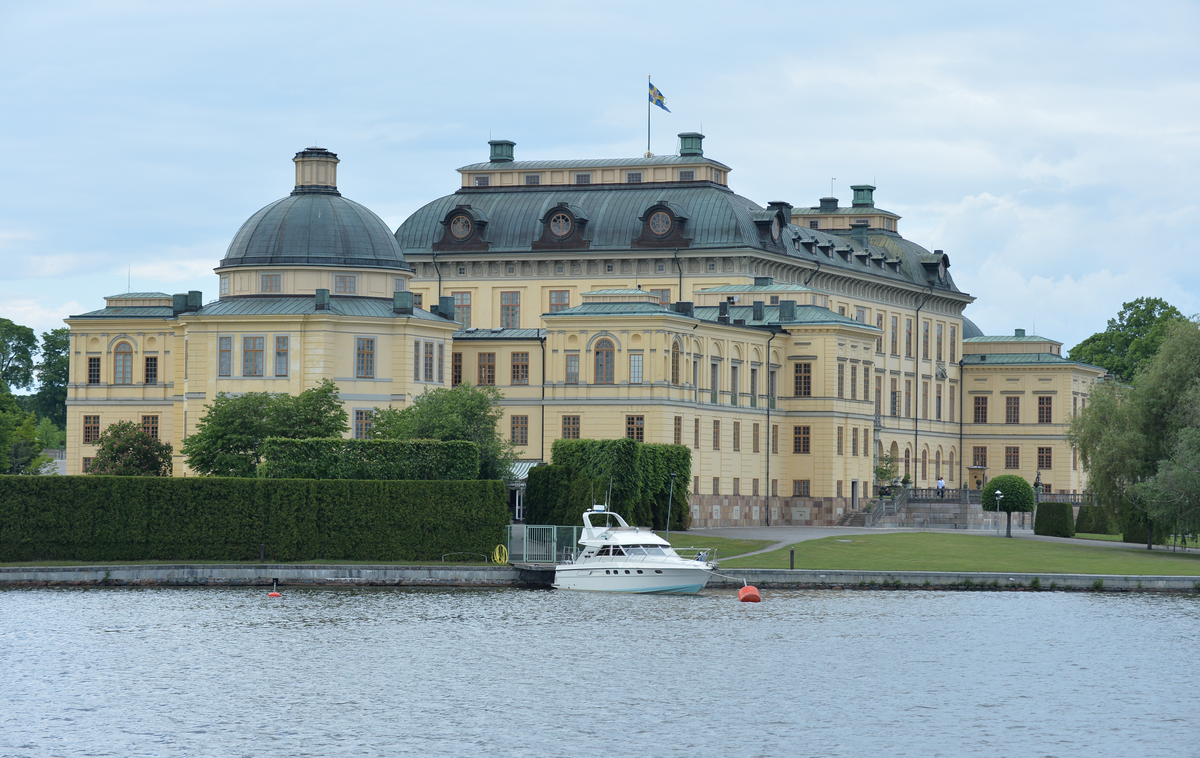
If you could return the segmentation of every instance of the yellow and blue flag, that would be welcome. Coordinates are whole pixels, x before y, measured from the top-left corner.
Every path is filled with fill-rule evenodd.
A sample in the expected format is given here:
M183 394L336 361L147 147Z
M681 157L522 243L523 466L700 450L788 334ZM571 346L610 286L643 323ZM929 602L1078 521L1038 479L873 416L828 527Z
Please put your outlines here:
M661 108L665 111L670 112L669 110L665 105L665 97L651 82L649 85L649 102L653 103Z

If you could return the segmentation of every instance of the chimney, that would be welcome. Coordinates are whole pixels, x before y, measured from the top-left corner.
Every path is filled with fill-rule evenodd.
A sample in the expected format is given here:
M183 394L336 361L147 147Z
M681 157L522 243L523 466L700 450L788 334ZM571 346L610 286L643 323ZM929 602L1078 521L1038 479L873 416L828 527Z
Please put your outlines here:
M719 304L719 316L728 317L729 311L729 301L721 301Z
M758 321L762 321L764 318L764 301L753 301L753 320Z
M692 301L677 301L674 305L675 312L688 317L694 317L694 305Z
M513 162L514 158L514 151L515 143L508 140L489 140L490 152L490 162L494 163Z
M773 277L767 276L763 277L754 277L754 287L773 286Z
M862 223L856 222L851 224L850 235L851 239L861 248L866 249L868 245L867 238L867 234L869 227L869 222Z
M200 310L203 304L201 291L189 291L187 295L187 310L194 312Z
M309 147L295 154L293 161L295 165L296 181L292 194L318 193L323 194L339 194L336 185L337 164L340 162L336 154L320 147Z
M438 313L444 318L453 321L455 314L455 305L453 296L442 296L439 298Z
M734 319L732 323L735 325L745 326L746 324L746 320L744 319Z
M393 312L397 314L406 315L413 315L413 293L409 290L393 292Z
M1014 334L1015 337L1024 337L1026 336L1025 331L1024 329L1015 329Z
M838 210L838 198L832 197L820 198L820 203L819 210L822 212L830 212Z
M188 311L188 295L185 293L178 293L173 295L172 300L172 304L173 316Z
M863 207L874 208L873 196L873 192L877 187L870 185L854 185L850 187L854 191L853 202L853 207Z
M722 315L718 315L717 322L721 324L728 325L730 322L730 318L728 314L724 314Z
M330 293L329 289L319 288L315 290L315 310L328 310L330 305Z
M779 305L779 317L780 321L794 321L796 317L796 300L782 300Z
M696 132L687 132L678 134L680 142L680 156L703 156L702 142L704 138L703 134Z

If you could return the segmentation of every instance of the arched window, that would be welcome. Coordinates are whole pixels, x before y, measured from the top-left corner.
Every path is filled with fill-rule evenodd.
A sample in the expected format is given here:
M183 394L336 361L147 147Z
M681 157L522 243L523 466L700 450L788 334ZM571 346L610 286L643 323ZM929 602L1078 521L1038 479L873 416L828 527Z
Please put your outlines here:
M132 384L132 367L133 363L132 352L132 348L129 343L123 342L117 345L114 351L114 384Z
M921 465L921 480L928 480L928 449L922 450Z
M615 384L614 369L615 364L614 353L614 345L610 340L602 339L595 344L595 367L594 384Z
M955 451L952 449L949 454L947 478L949 481L953 482L955 477Z
M680 384L680 374L681 354L679 342L675 341L672 346L671 357L671 384L677 386Z
M942 479L942 466L941 451L939 450L935 452L935 478Z
M911 462L911 451L906 448L904 452L904 476L909 477L911 470L910 466Z

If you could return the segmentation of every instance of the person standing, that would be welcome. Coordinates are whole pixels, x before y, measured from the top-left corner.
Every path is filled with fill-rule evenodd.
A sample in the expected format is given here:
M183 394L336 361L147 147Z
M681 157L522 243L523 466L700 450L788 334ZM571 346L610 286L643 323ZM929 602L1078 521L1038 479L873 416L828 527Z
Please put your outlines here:
M938 492L938 498L944 498L945 482L943 478L939 475L936 485Z

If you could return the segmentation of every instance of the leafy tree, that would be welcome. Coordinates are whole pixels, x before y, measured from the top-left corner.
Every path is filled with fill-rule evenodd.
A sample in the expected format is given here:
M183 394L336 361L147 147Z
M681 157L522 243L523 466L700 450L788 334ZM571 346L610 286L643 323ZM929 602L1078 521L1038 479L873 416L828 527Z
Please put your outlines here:
M898 474L899 470L899 461L897 457L887 453L880 457L878 463L874 468L874 475L878 483L882 485L889 485L894 481Z
M1088 337L1069 351L1069 358L1103 367L1123 382L1131 381L1138 369L1146 365L1158 351L1170 325L1183 319L1183 315L1175 308L1160 298L1140 298L1124 304L1117 318L1109 320L1106 330Z
M39 388L32 399L32 409L43 419L49 419L58 428L66 428L66 408L67 386L69 378L69 328L63 327L43 333L40 358L35 367Z
M1144 504L1152 523L1169 524L1174 526L1175 533L1196 533L1200 524L1200 428L1190 427L1180 431L1170 457L1160 462L1156 474L1145 481L1134 485L1135 496Z
M35 475L43 473L45 466L52 461L48 456L41 455L42 447L37 438L34 413L11 416L10 429L12 430L8 450L8 465L4 472L13 475Z
M220 392L197 424L197 431L186 438L181 448L190 468L200 474L219 476L254 477L262 459L261 452L262 443L269 437L292 439L326 438L342 436L348 429L348 416L340 400L336 385L326 379L317 387L306 390L297 396L253 392L235 396Z
M33 373L34 365L33 356L37 348L37 337L31 328L16 324L9 319L0 318L0 381L12 388L21 388L30 386L33 381Z
M463 440L476 443L480 451L480 479L510 480L511 465L517 459L511 441L505 439L497 425L504 413L498 403L504 398L497 388L492 386L476 387L467 382L451 388L442 387L428 389L415 399L413 404L404 409L376 408L373 421L374 437L384 439L436 439L444 441Z
M1034 510L1035 502L1033 487L1019 475L1001 475L988 480L982 489L981 500L982 510L990 512L1003 511L1007 513L1006 537L1011 538L1011 512L1028 512ZM1003 495L998 502L996 495L997 491Z
M42 449L55 449L63 447L65 443L65 431L57 426L48 418L42 418L35 428L35 434L38 445Z
M172 446L153 437L132 421L120 421L109 426L100 433L97 444L97 454L86 473L95 475L132 476L170 476L172 472Z

